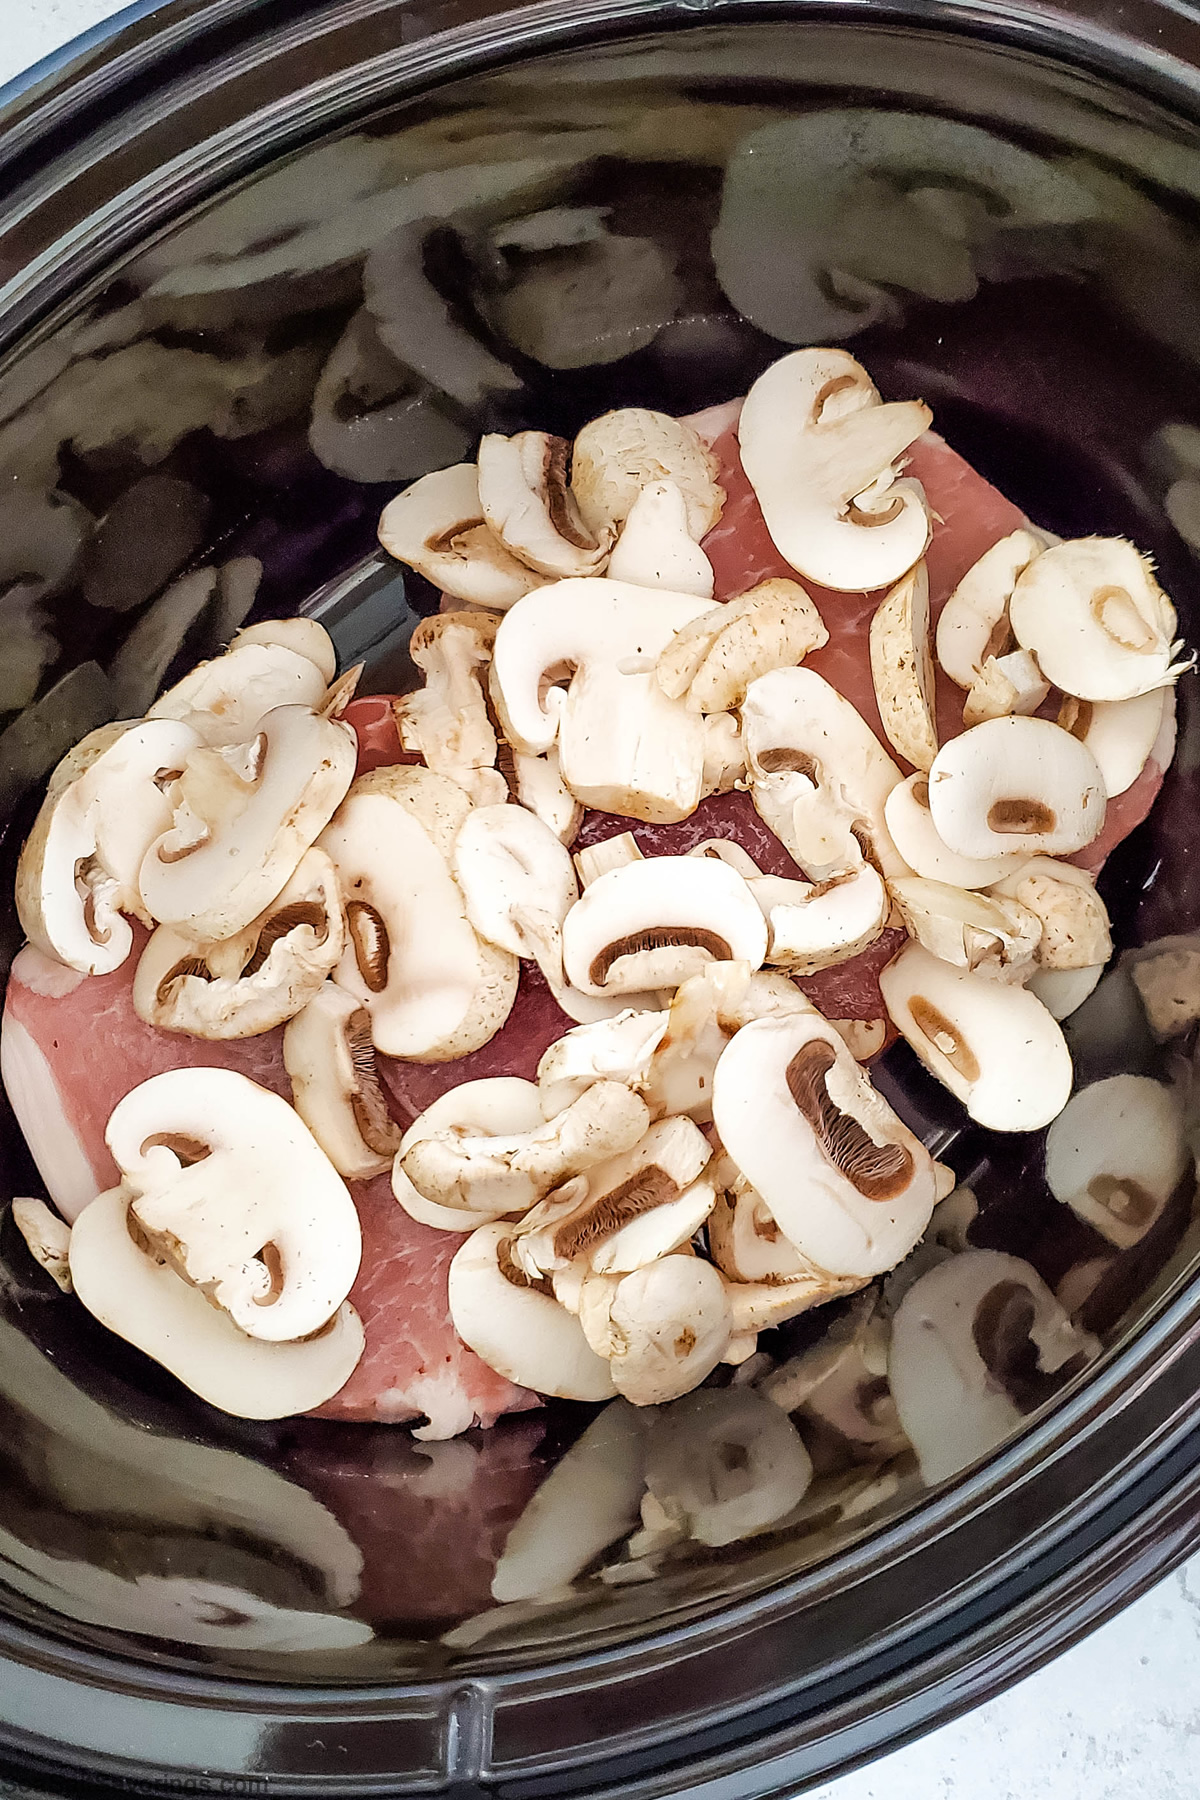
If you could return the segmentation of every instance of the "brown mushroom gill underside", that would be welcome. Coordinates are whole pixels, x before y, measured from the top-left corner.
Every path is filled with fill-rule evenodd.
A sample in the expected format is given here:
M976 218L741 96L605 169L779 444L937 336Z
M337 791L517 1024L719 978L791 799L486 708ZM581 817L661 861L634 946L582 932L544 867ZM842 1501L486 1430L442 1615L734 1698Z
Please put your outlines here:
M970 1047L961 1036L958 1029L940 1010L922 996L914 996L909 1002L909 1012L915 1026L947 1059L963 1079L972 1084L978 1081L981 1072L978 1061Z
M876 527L892 523L904 511L904 498L898 495L885 507L876 511L861 508L854 498L847 505L845 515L849 523L864 527Z
M346 1028L347 1043L357 1085L351 1096L351 1108L358 1131L365 1144L378 1155L394 1155L398 1151L403 1132L388 1110L379 1078L376 1056L371 1034L370 1016L364 1007L350 1015Z
M669 1174L657 1165L648 1165L611 1190L601 1195L564 1223L554 1235L554 1254L569 1261L587 1252L635 1218L677 1198L681 1190Z
M875 1144L858 1120L840 1110L827 1092L827 1074L837 1061L832 1047L821 1039L802 1046L787 1066L786 1082L793 1101L814 1132L826 1156L867 1200L884 1201L895 1198L906 1189L914 1171L911 1154L902 1144Z
M315 901L298 901L281 908L266 921L253 951L242 972L244 977L253 976L263 967L274 945L291 932L304 926L309 926L318 934L318 940L323 942L328 934L328 917L323 904Z
M990 829L998 834L1018 834L1047 833L1053 831L1057 823L1056 813L1045 802L1031 798L1004 798L994 802L988 811L987 822Z
M765 749L757 758L758 765L763 774L786 773L799 773L820 787L822 778L820 766L816 758L807 752L784 746Z
M571 446L566 439L551 436L547 441L544 476L547 509L553 529L569 544L584 551L595 551L598 547L597 541L587 531L580 517L569 484L568 466Z
M207 981L215 979L205 959L198 955L183 957L163 976L156 989L156 1001L159 1006L165 1006L171 1001L173 988L182 981L189 978L195 978Z
M1031 1413L1050 1398L1087 1364L1087 1354L1080 1351L1052 1373L1038 1367L1038 1350L1030 1334L1036 1319L1035 1297L1018 1281L1005 1281L997 1283L980 1301L972 1327L973 1340L993 1382L1004 1391L1022 1414Z
M497 1247L497 1267L500 1274L514 1287L533 1290L553 1298L553 1289L549 1277L534 1278L529 1276L515 1260L512 1253L512 1239L506 1238L501 1240Z
M346 905L346 920L359 972L365 984L372 993L381 993L387 986L390 951L390 938L384 921L378 910L368 902L353 899Z
M625 957L665 948L700 948L716 961L732 961L732 951L728 941L717 934L702 928L660 926L650 928L619 938L599 951L590 965L589 978L593 985L602 986L616 962Z

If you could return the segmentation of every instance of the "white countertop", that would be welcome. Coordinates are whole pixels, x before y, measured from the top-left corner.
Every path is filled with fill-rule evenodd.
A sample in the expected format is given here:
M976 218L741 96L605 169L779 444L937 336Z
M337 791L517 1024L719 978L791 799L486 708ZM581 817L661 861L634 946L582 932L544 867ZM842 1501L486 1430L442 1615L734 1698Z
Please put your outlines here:
M1200 1800L1200 1555L1185 1568L1041 1672L962 1719L867 1767L820 1789L812 1800ZM0 83L121 8L111 0L0 0L5 28L0 37Z

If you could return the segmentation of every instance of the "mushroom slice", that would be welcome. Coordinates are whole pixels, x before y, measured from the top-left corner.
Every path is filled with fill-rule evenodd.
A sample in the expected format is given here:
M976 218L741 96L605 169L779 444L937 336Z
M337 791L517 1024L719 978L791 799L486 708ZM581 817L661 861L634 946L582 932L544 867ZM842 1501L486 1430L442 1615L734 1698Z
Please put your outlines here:
M679 628L707 608L700 598L596 578L567 581L527 596L506 615L496 636L490 687L505 736L516 751L543 754L557 741L563 781L583 805L653 822L671 822L691 815L701 796L706 749L703 721L663 693L654 673L657 658Z
M110 1116L105 1139L123 1178L133 1228L142 1234L148 1254L166 1261L249 1336L279 1343L323 1328L346 1299L358 1270L362 1245L358 1215L346 1187L303 1123L285 1101L236 1072L218 1068L181 1068L152 1077L127 1094Z
M503 612L546 579L512 555L485 521L476 465L463 463L425 475L404 490L385 507L379 522L379 540L386 552L411 567L446 593L476 606Z
M724 713L741 704L751 681L773 669L798 665L810 651L824 647L830 636L812 599L798 583L774 577L704 613L680 629L658 659L658 681L669 698L686 698L690 710L708 713Z
M1020 851L1027 854L1066 855L1084 848L1103 830L1107 801L1099 766L1085 746L1048 720L1013 716L986 721L950 740L940 751L929 774L929 803L935 829L952 850L966 857L983 858Z
M614 1080L638 1090L649 1080L654 1055L668 1030L669 1014L664 1011L636 1011L627 1009L614 1016L575 1027L551 1044L538 1063L537 1076L543 1114L550 1120L597 1081Z
M988 890L992 896L1013 901L1037 916L1041 926L1036 955L1039 965L1050 970L1078 970L1106 964L1113 951L1108 913L1091 876L1070 864L1037 856Z
M1179 936L1160 939L1123 957L1122 962L1142 1004L1151 1033L1157 1042L1165 1043L1188 1032L1200 1017L1200 937Z
M756 968L762 963L767 947L767 927L761 911L743 878L720 861L658 856L612 870L592 882L568 913L563 927L563 960L567 977L575 987L588 994L625 994L652 988L676 986L711 962L742 961Z
M1021 646L1033 654L1046 677L1063 692L1088 701L1120 701L1172 684L1192 661L1174 662L1175 609L1155 581L1150 562L1123 538L1089 538L1053 545L1027 567L1014 587L1009 609L1013 632Z
M1047 1125L1065 1106L1072 1084L1071 1058L1061 1030L1045 1006L1028 990L950 966L917 943L909 943L880 974L880 991L891 1018L925 1066L964 1104L970 1116L983 1126L1000 1131L1033 1131Z
M1008 980L1021 980L1031 973L1042 937L1042 920L1037 911L1014 897L1005 898L963 890L944 883L910 877L890 883L889 891L911 936L938 958L957 967Z
M15 1197L12 1201L12 1217L32 1257L64 1293L72 1292L73 1286L69 1265L70 1226L40 1198Z
M139 1247L129 1230L129 1199L125 1188L116 1188L92 1201L71 1231L71 1274L78 1298L101 1323L157 1361L206 1402L237 1417L272 1419L307 1412L329 1399L343 1387L363 1353L365 1332L351 1305L343 1303L320 1332L295 1341L277 1342L249 1336L165 1261L159 1261Z
M1041 967L1036 970L1027 985L1057 1021L1061 1021L1070 1017L1088 998L1098 985L1105 971L1105 964L1098 964L1090 968L1063 970Z
M899 458L931 423L930 409L918 401L883 404L866 371L846 351L805 348L779 359L750 387L737 425L742 463L778 551L798 573L837 591L868 591L898 582L923 556L931 535L931 521L920 484L897 478Z
M1183 1106L1178 1092L1147 1077L1121 1074L1095 1083L1076 1092L1051 1126L1046 1138L1046 1181L1054 1196L1119 1249L1127 1249L1140 1241L1154 1224L1190 1165Z
M1018 529L993 544L962 578L939 614L936 633L936 656L944 672L961 688L971 690L981 678L987 660L1004 656L1013 647L1008 615L1009 603L1017 579L1046 546L1031 530Z
M909 873L892 840L885 818L885 801L902 774L855 708L814 670L790 667L761 676L749 686L741 710L751 793L757 811L809 876L818 881L855 870L865 858L888 879Z
M730 1037L751 1019L802 1014L817 1017L816 1010L789 977L773 971L753 971L746 962L709 963L702 972L679 986L670 1007L666 1032L655 1052L641 1090L655 1115L687 1113L700 1124L711 1119L714 1069Z
M369 1015L358 999L327 980L303 1009L286 1025L281 1052L291 1084L294 1107L341 1176L348 1180L365 1180L390 1168L402 1138L402 1128L391 1118L377 1070Z
M578 1321L537 1284L530 1283L506 1254L511 1228L500 1221L479 1226L455 1254L449 1269L449 1310L456 1333L489 1367L516 1384L549 1396L593 1402L611 1398L616 1391L608 1363L591 1349Z
M607 1359L614 1387L635 1405L655 1405L679 1398L699 1385L715 1368L729 1345L733 1327L724 1282L713 1266L695 1255L675 1252L621 1277L591 1275L585 1282L579 1320L592 1348Z
M501 803L508 793L503 776L497 771L497 739L489 714L481 674L489 663L498 624L494 614L460 611L434 615L419 622L410 639L409 654L425 676L424 685L395 704L397 727L404 749L419 752L428 768L457 782L477 806Z
M457 1115L472 1096L461 1096L450 1110L451 1095L445 1096L446 1112L439 1112L439 1101L416 1120L403 1137L396 1166L424 1198L443 1207L463 1207L495 1216L524 1211L554 1188L607 1159L635 1146L651 1122L645 1103L621 1083L604 1080L593 1085L550 1121L543 1121L537 1089L528 1084L537 1122L528 1127L491 1134L474 1132L445 1119Z
M746 765L738 720L726 713L704 714L704 760L702 778L702 798L717 793L724 793L745 787Z
M644 486L634 503L608 560L609 578L639 586L665 589L711 599L715 583L712 564L688 530L688 506L682 490L670 480Z
M1117 797L1133 785L1158 745L1165 726L1170 728L1165 753L1155 757L1164 766L1169 763L1174 743L1174 689L1162 688L1124 700L1101 702L1080 701L1071 696L1065 697L1056 722L1083 743L1097 760L1109 800Z
M876 940L886 925L889 912L888 892L881 877L869 863L852 872L815 885L762 875L748 884L767 921L770 935L765 961L794 975L804 975L851 960Z
M229 646L231 653L249 644L286 649L305 658L316 666L326 686L333 684L337 671L336 649L328 632L316 619L301 616L263 621L244 627L235 634Z
M348 947L335 973L338 984L357 997L370 1014L373 1041L380 1052L409 1060L446 1061L465 1055L490 1040L506 1020L516 994L519 966L515 956L481 940L467 918L464 902L449 865L457 832L472 808L464 792L454 782L421 767L392 766L360 777L320 840L337 871L347 915Z
M929 770L938 751L933 664L930 637L929 579L923 559L896 584L880 603L872 617L870 629L870 655L873 684L884 732L895 751L920 770Z
M666 481L675 485L684 496L689 536L698 544L720 517L726 496L717 482L718 461L689 424L664 414L635 407L612 411L590 422L576 437L572 453L572 490L585 524L594 535L626 522L644 488Z
M136 1012L149 1025L212 1040L247 1038L270 1030L290 1019L312 1000L344 953L345 935L341 903L332 862L322 851L309 849L279 895L245 931L214 945L199 945L167 926L160 926L151 936L139 960L131 993Z
M474 808L464 820L453 845L452 870L464 898L468 918L481 937L516 956L536 959L553 988L562 988L561 924L578 896L578 885L571 855L548 826L521 807L507 804Z
M570 846L577 835L583 820L584 809L563 782L557 745L541 755L531 755L509 750L512 759L511 790L517 802L535 815L550 828L563 844Z
M301 705L277 706L260 719L254 741L239 748L238 757L204 746L187 754L179 779L169 787L175 823L152 842L141 864L138 882L149 914L200 944L231 937L252 924L282 889L347 792L354 775L357 742L349 726L320 717Z
M887 1039L888 1027L886 1019L847 1019L831 1018L827 1021L834 1027L858 1062L863 1063L868 1062L883 1049Z
M1025 716L1035 713L1049 694L1050 684L1042 674L1035 659L1027 650L1017 650L1003 656L986 658L981 674L969 692L963 710L964 725L969 728L988 719L1015 714Z
M535 1084L516 1077L491 1077L460 1084L440 1096L414 1121L400 1141L405 1150L424 1138L442 1138L453 1144L455 1140L511 1138L536 1131L544 1121ZM462 1232L505 1215L505 1194L494 1196L495 1205L484 1190L447 1195L444 1201L429 1200L409 1180L397 1155L391 1174L395 1198L412 1218L433 1228Z
M205 743L216 749L241 744L253 737L266 713L285 704L319 711L325 698L327 685L321 666L289 646L252 640L239 643L220 657L198 665L149 709L149 719L174 719L189 725Z
M137 879L148 848L171 823L172 805L163 790L197 745L196 735L185 725L168 720L104 726L89 734L58 765L16 868L16 905L25 935L42 953L84 974L107 974L121 966L132 948L133 938L126 912L149 922Z
M1027 859L1021 852L980 858L964 857L949 848L939 835L930 812L928 775L919 770L891 790L885 802L885 818L895 849L918 877L969 890L985 888L1021 867Z
M748 1388L703 1391L682 1397L658 1417L648 1440L646 1484L662 1513L694 1541L718 1548L770 1529L800 1502L812 1481L812 1463L796 1429L783 1412Z
M631 832L624 832L586 847L575 854L573 860L577 870L581 887L586 889L601 876L619 868L645 860L637 840Z
M781 1230L763 1199L740 1175L735 1175L733 1191L720 1195L707 1222L708 1247L714 1262L731 1283L743 1287L793 1289L805 1283L812 1296L807 1305L814 1305L852 1291L860 1285L860 1277L830 1278L803 1257Z
M949 1478L990 1452L1023 1424L1025 1418L1100 1355L1097 1339L1078 1330L1029 1263L994 1250L968 1249L925 1274L907 1291L893 1319L887 1376L901 1424L918 1456L923 1479L929 1486Z
M540 1278L581 1258L597 1273L626 1273L678 1248L700 1228L712 1207L716 1189L700 1180L713 1155L705 1136L690 1119L674 1117L652 1124L633 1148L588 1168L582 1192L562 1199L553 1194L530 1212L513 1234L513 1255L529 1275Z
M505 548L530 568L547 577L584 577L600 573L607 559L611 536L604 532L594 536L584 525L566 476L570 447L566 440L540 431L524 431L510 438L493 433L482 436L478 456L478 493L485 520Z
M921 1237L938 1196L936 1168L928 1152L873 1087L834 1029L814 1012L752 1021L739 1029L717 1064L713 1097L713 1120L725 1150L795 1248L819 1270L837 1276L870 1277L893 1267Z

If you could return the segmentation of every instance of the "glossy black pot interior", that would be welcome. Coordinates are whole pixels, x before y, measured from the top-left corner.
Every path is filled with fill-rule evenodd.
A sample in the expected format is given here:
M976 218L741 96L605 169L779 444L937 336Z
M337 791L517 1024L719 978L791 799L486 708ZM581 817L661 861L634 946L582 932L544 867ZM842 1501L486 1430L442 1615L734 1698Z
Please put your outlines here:
M6 877L36 803L36 776L87 728L148 705L156 682L216 648L240 617L314 611L381 692L407 680L406 633L431 598L374 553L378 509L403 481L466 454L482 429L571 432L599 410L633 402L681 413L732 397L792 343L846 341L889 397L924 396L945 436L1040 524L1063 534L1125 533L1152 553L1193 643L1200 622L1200 473L1182 425L1200 429L1200 104L1186 36L1145 49L1161 15L1126 21L1126 38L1071 16L889 6L534 9L492 17L395 4L277 8L170 6L10 108L0 155L4 194L0 494L53 495L56 573L36 570L48 635L38 694L84 664L49 704L12 715L0 747ZM484 1619L494 1556L538 1479L578 1434L587 1409L553 1410L420 1447L400 1428L235 1422L206 1409L51 1288L5 1218L0 1326L0 1554L7 1583L0 1707L5 1752L29 1780L271 1782L271 1791L677 1792L722 1775L726 1794L790 1791L1022 1673L1186 1551L1199 1461L1194 1233L1186 1207L1089 1302L1107 1356L984 1466L928 1496L906 1457L864 1477L852 1518L817 1504L800 1527L680 1561L644 1585L583 1584L575 1598ZM1028 1257L1052 1285L1103 1246L1047 1194L1037 1140L985 1141L899 1050L880 1078L984 1204L971 1241ZM1102 882L1123 946L1200 925L1197 696L1182 682L1180 755L1154 815L1111 860ZM257 593L229 584L193 620L170 667L156 665L149 628L120 656L157 597L183 572L253 557L263 565ZM873 184L869 231L828 200L852 165ZM1087 1076L1150 1066L1145 1042L1080 1052ZM2 1142L6 1194L39 1191L11 1120ZM565 208L589 224L575 244L515 223ZM11 707L34 697L11 637ZM0 586L30 579L0 542ZM4 912L6 960L20 939Z

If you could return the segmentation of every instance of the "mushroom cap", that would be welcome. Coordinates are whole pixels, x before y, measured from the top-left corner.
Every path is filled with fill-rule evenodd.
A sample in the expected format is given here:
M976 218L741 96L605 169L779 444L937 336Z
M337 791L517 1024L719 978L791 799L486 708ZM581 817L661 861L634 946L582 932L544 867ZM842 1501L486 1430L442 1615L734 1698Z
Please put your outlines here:
M402 1137L401 1127L391 1119L378 1075L368 1013L357 997L327 980L303 1009L290 1020L283 1033L282 1056L291 1084L293 1105L338 1172L346 1179L364 1180L391 1167Z
M644 488L663 481L673 482L685 498L689 534L696 543L718 522L726 498L716 480L719 462L688 423L668 415L640 408L624 408L603 415L585 426L575 439L572 454L572 490L585 523L594 534L626 521Z
M1121 701L1171 683L1180 670L1172 664L1176 611L1155 581L1150 563L1122 538L1087 538L1054 545L1034 560L1017 579L1009 607L1012 629L1020 645L1034 654L1045 676L1064 692L1089 701Z
M238 1417L272 1419L307 1412L334 1396L344 1385L362 1355L365 1340L361 1321L351 1305L343 1303L318 1335L284 1343L249 1336L167 1263L159 1263L136 1246L128 1230L128 1193L120 1187L98 1197L84 1210L72 1231L71 1271L76 1293L87 1308L103 1325L145 1352L211 1405Z
M714 590L714 572L707 556L688 530L688 501L679 486L670 480L651 483L642 489L629 512L608 561L609 578L636 585L711 598Z
M876 940L886 925L889 913L888 891L876 869L866 862L857 871L829 882L812 886L776 877L760 876L748 884L770 927L766 962L800 976L850 960Z
M412 1060L443 1061L462 1056L488 1042L508 1017L516 993L519 965L511 954L483 941L468 921L464 901L448 865L456 835L471 806L457 784L422 767L384 767L359 779L321 836L321 846L335 863L347 913L349 945L335 973L338 983L357 997L370 1014L374 1044L382 1053Z
M1043 541L1031 531L1019 528L991 545L961 579L939 614L936 632L936 656L944 672L961 688L971 690L983 673L986 659L1003 655L1013 640L1008 621L1009 602L1018 577L1045 548Z
M747 1387L691 1393L671 1404L657 1419L647 1442L646 1485L667 1516L681 1523L692 1540L718 1548L771 1528L798 1504L812 1480L812 1463L797 1431L785 1413Z
M318 663L288 645L240 637L223 656L198 665L148 709L148 719L176 719L190 726L204 742L215 748L243 743L253 737L265 713L287 704L319 711L328 685Z
M1046 1179L1053 1195L1120 1249L1130 1248L1146 1234L1182 1178L1191 1160L1185 1136L1183 1103L1177 1091L1141 1075L1119 1075L1094 1083L1074 1094L1051 1126L1046 1139Z
M930 1154L875 1090L835 1030L816 1013L752 1020L735 1034L716 1066L712 1116L723 1147L796 1249L819 1270L837 1276L870 1277L893 1267L921 1237L937 1197L935 1168Z
M865 370L846 352L834 349L804 349L781 358L753 383L745 400L738 425L741 460L777 550L798 573L837 591L868 591L898 582L922 557L931 535L931 520L918 482L896 479L895 465L905 449L928 428L932 416L923 402L882 403Z
M816 1272L785 1235L760 1195L735 1174L739 1187L718 1196L708 1222L707 1235L711 1258L731 1283L787 1283L812 1276ZM734 1168L729 1159L723 1159L726 1167L717 1169L720 1175Z
M508 551L536 572L551 578L584 577L599 573L608 559L609 534L592 535L583 524L567 481L569 446L565 440L540 431L523 431L510 438L490 432L481 438L478 456L478 493L486 523Z
M875 861L886 878L910 872L894 846L885 819L885 799L902 778L901 772L854 707L814 670L803 668L776 669L751 683L741 709L750 787L756 808L797 860L814 878L845 871L841 867L822 871L804 859L805 840L800 827L805 803L815 798L826 801L834 818L852 838L863 837L867 846L866 860ZM860 843L849 866L856 866L864 859Z
M592 882L566 916L563 928L563 959L568 979L585 994L623 994L679 984L711 961L742 961L757 969L767 950L767 922L742 876L718 860L656 856L613 869Z
M310 848L279 895L245 931L217 945L199 945L165 925L153 932L139 959L132 990L134 1009L147 1024L212 1040L239 1039L264 1033L292 1018L314 998L343 954L345 938L341 901L333 865L323 852Z
M577 1319L537 1286L527 1285L512 1264L499 1258L511 1234L511 1227L500 1221L479 1226L454 1255L449 1272L449 1308L456 1333L487 1365L516 1384L550 1396L587 1401L610 1399L615 1391L608 1363L591 1349Z
M799 583L774 577L698 616L679 630L658 659L657 675L664 692L673 698L686 698L690 710L716 715L741 705L751 681L776 668L797 666L810 650L822 648L830 637L815 603Z
M257 622L238 631L230 643L231 652L247 644L258 644L270 647L282 647L306 658L317 667L326 686L334 681L337 671L337 653L329 633L316 619L299 616Z
M399 561L408 564L445 592L478 606L503 611L546 579L512 555L486 523L480 497L477 465L462 463L425 475L397 495L383 510L378 529L381 546Z
M952 850L966 857L981 858L1013 853L1064 855L1081 850L1103 830L1107 804L1103 780L1094 758L1084 745L1049 720L1011 716L985 721L949 741L938 754L929 775L929 803L935 829Z
M939 835L929 807L929 782L927 774L918 770L892 789L885 802L885 820L897 851L918 877L972 890L988 887L1020 867L1026 860L1024 853L1016 852L980 858L965 857L950 849Z
M1042 967L1064 970L1087 969L1107 963L1112 953L1110 922L1104 902L1097 893L1094 878L1074 865L1046 857L1035 857L991 888L990 894L1011 900L1035 914L1041 926L1036 959Z
M123 1179L132 1214L152 1242L247 1335L275 1342L301 1338L323 1327L348 1295L359 1268L362 1244L358 1215L345 1185L296 1113L285 1101L234 1071L216 1068L180 1068L150 1078L128 1093L112 1113L104 1136Z
M538 1063L537 1078L544 1116L551 1119L597 1080L612 1079L638 1089L648 1079L653 1056L668 1029L668 1012L626 1009L611 1017L571 1028L549 1046Z
M963 1103L972 1119L997 1131L1034 1131L1050 1123L1067 1103L1073 1079L1071 1057L1059 1025L1034 994L1023 988L950 966L913 941L880 974L880 990L891 1019L927 1068Z
M884 732L895 751L918 769L929 770L938 751L934 674L930 633L929 577L923 560L902 577L877 606L870 625L870 658L873 684Z
M923 1478L929 1486L946 1479L986 1455L1020 1426L1031 1411L1100 1353L1096 1339L1074 1327L1060 1304L1028 1263L995 1250L967 1249L926 1273L907 1291L893 1319L888 1378L901 1423L919 1458ZM1037 1353L1030 1371L1029 1343Z
M944 962L1006 980L1021 979L1031 972L1035 956L1041 951L1042 927L1040 915L1015 897L979 894L943 883L911 877L892 882L889 890L911 936Z
M285 885L346 794L354 774L357 742L350 728L298 705L276 707L261 718L254 743L247 747L246 775L222 759L220 752L202 748L187 756L181 780L172 787L176 825L153 840L141 863L139 880L143 901L154 918L200 943L232 937L258 917Z
M1125 700L1090 702L1067 699L1057 721L1085 744L1098 763L1109 800L1129 790L1156 749L1162 751L1155 759L1165 768L1170 761L1174 743L1175 688L1166 686ZM1168 741L1159 743L1165 732Z
M1122 956L1122 967L1135 990L1151 1033L1157 1043L1166 1043L1187 1033L1200 1015L1200 938L1187 934L1157 939Z
M636 1405L657 1405L677 1398L700 1384L717 1365L731 1340L731 1321L724 1282L711 1264L694 1255L675 1252L619 1278L594 1276L584 1285L603 1284L603 1302L590 1319L586 1306L580 1315L594 1348L603 1345L616 1389Z
M102 727L82 740L57 766L33 828L21 852L16 875L16 905L23 930L42 953L84 974L109 974L124 962L134 942L125 911L146 918L137 878L147 849L170 824L173 810L157 779L164 772L178 768L199 742L191 728L171 720Z

